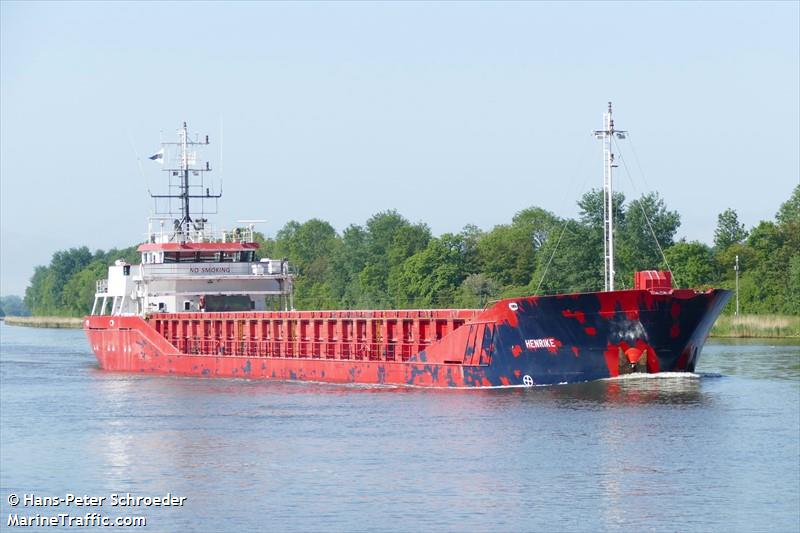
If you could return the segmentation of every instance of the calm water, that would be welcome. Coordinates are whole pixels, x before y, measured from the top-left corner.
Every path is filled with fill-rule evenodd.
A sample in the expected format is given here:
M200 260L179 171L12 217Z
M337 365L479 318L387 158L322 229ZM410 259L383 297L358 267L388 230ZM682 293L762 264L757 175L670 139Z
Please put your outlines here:
M47 515L96 511L108 516L146 516L147 528L125 528L130 531L454 531L800 531L800 345L737 341L706 345L698 377L642 378L528 389L453 392L122 375L100 372L81 331L32 329L1 325L0 330L0 528L6 529L9 512ZM62 496L68 493L107 497L106 506L90 508L11 508L6 500L11 493ZM107 505L112 492L144 496L187 496L183 508L120 508Z

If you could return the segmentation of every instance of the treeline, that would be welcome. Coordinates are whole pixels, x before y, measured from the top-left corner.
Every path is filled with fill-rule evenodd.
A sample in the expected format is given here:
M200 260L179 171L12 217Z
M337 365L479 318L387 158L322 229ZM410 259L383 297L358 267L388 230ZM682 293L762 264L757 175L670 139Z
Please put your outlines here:
M120 250L112 249L106 252L98 250L92 254L86 246L54 252L49 266L37 266L25 293L24 302L34 316L81 316L89 313L93 302L97 280L106 278L108 266L119 258L132 263L139 263L140 255L134 246Z
M0 297L0 318L7 316L30 316L30 311L19 296L13 295L9 295Z
M592 190L580 199L578 219L562 219L536 206L518 212L509 223L484 231L468 224L461 232L433 236L427 224L410 222L394 210L378 213L361 225L351 225L339 234L326 220L289 221L272 239L259 235L262 257L287 258L298 270L295 288L295 304L298 309L438 307L479 307L492 299L509 296L598 290L603 288L603 236L602 191ZM669 209L655 192L627 202L621 193L615 193L616 288L631 288L635 270L671 268L678 284L684 287L734 286L735 255L740 257L740 312L800 314L800 185L778 211L773 221L763 221L749 231L739 222L736 212L730 208L719 214L713 247L696 241L674 240L681 221L678 213ZM119 257L136 264L140 261L135 247L92 254L86 247L57 252L48 266L37 266L24 300L35 315L82 315L90 311L96 280L106 277L107 266Z

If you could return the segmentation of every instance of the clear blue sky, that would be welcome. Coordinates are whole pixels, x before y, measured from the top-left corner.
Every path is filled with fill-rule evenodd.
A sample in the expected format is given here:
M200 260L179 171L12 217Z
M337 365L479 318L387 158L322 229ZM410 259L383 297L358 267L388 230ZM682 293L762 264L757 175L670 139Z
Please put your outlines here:
M679 236L711 242L718 212L732 206L749 227L772 216L800 179L800 11L798 2L708 3L201 3L38 3L0 2L0 58L1 294L22 294L36 264L47 264L53 251L85 244L92 249L128 246L142 239L151 204L146 191L164 179L154 163L144 161L145 179L139 173L131 141L141 157L157 151L160 132L170 137L184 119L193 129L218 141L221 116L224 121L224 194L217 222L228 225L241 218L267 219L260 229L272 235L289 219L324 218L340 229L393 207L413 221L426 221L436 235L473 223L485 229L509 221L516 211L535 204L565 216L577 216L575 202L586 188L601 186L601 146L589 133L600 126L607 100L614 100L618 127L629 129L646 181L632 164L637 190L656 189L683 218ZM629 198L637 195L622 172L616 181Z

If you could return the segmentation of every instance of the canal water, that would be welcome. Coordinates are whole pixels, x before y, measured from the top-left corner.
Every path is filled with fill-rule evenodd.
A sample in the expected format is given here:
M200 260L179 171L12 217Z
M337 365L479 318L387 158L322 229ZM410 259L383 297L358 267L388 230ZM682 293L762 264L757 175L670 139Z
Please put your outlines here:
M0 530L32 529L8 527L9 516L102 515L110 518L145 517L147 525L130 531L571 531L800 531L800 345L774 341L711 341L704 350L697 374L610 380L584 384L507 390L447 391L125 375L100 372L81 331L34 329L1 325L0 334ZM29 495L106 497L100 505L35 506L21 498ZM184 505L155 506L152 499L169 493ZM15 507L9 504L12 494L22 499Z

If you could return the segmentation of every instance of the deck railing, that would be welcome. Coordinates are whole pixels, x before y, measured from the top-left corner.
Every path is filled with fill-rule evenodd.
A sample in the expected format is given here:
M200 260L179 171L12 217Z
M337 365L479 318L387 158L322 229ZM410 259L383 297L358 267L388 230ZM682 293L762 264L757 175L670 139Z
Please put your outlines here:
M96 293L100 294L103 293L107 293L108 291L108 279L101 279L96 281Z
M146 234L146 243L163 243L183 241L201 243L250 243L255 242L253 228L246 225L242 227L224 230L207 223L198 229L190 224L182 229L182 233L175 228L171 223L160 224L158 229L153 228L154 222L172 222L159 216L148 219L148 230Z
M392 342L372 343L360 342L344 343L333 341L289 340L241 340L229 339L225 340L194 338L173 339L173 343L180 352L195 355L264 357L349 360L396 361L408 361L411 357L427 347L429 343L408 343Z

